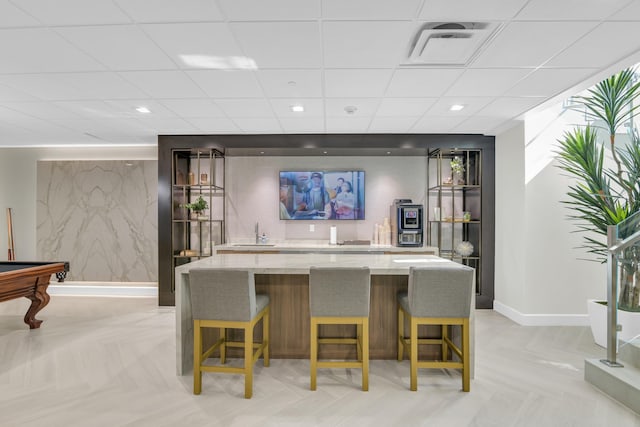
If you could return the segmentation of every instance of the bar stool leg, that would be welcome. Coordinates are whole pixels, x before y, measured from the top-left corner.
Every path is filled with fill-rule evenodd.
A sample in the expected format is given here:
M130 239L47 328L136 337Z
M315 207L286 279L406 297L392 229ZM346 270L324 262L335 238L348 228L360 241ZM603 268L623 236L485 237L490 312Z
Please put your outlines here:
M263 343L264 347L263 354L263 362L265 367L268 367L270 365L269 346L269 329L270 325L269 324L270 310L268 307L262 321L263 323Z
M252 397L253 381L253 325L250 324L244 328L244 364L245 386L245 398L249 399Z
M201 382L202 378L201 369L202 359L201 361L202 354L202 350L201 329L199 320L194 320L194 358L193 371L194 393L195 395L199 395L201 392Z
M447 361L448 359L448 345L446 341L446 339L448 336L448 325L441 325L441 335L442 339L441 348L441 360L443 361Z
M398 336L397 349L397 360L402 361L404 357L404 314L401 309L399 304L397 309L398 314L397 319L398 329L397 338Z
M363 361L363 325L359 323L356 326L357 331L356 332L356 341L357 359L360 363L361 362Z
M369 385L369 318L364 318L361 326L360 324L362 349L361 353L362 369L362 391L368 391Z
M314 391L316 390L317 376L317 370L318 348L318 326L316 318L311 318L310 345L310 383L310 389Z
M226 353L227 333L227 329L225 328L219 328L220 339L222 340L220 347L220 362L221 364L225 364L226 360Z
M418 348L418 325L416 320L412 315L410 318L410 386L410 391L417 391L417 382Z
M463 321L462 329L462 342L463 364L462 374L463 380L463 391L468 392L470 391L470 344L469 323L469 319L466 317Z

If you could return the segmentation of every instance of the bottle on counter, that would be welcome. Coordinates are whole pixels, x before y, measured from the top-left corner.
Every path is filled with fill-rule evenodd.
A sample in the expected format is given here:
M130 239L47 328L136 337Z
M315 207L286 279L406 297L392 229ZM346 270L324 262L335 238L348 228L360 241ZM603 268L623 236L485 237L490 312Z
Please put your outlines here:
M383 232L382 230L383 238L383 243L381 244L388 246L391 244L391 229L389 220L388 216L384 218L383 227Z
M374 226L373 233L372 244L377 245L379 244L379 224L375 223Z

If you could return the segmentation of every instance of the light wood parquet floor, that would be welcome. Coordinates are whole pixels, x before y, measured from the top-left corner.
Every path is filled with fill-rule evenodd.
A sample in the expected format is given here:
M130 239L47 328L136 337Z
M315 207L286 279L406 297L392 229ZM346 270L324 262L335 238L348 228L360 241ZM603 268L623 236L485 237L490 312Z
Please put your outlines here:
M242 376L204 374L202 396L193 396L191 376L175 376L175 326L173 308L158 307L154 298L108 298L53 296L50 303L37 317L45 321L39 330L31 330L21 321L29 300L14 300L0 304L0 427L168 426L579 426L640 426L640 417L599 392L583 380L583 359L604 356L605 351L593 344L587 327L522 327L492 311L477 312L476 375L469 393L462 393L459 372L420 370L418 392L409 392L409 361L371 361L370 392L361 392L359 370L319 370L317 392L309 391L308 360L273 360L270 368L263 368L261 360L256 366L253 400L244 400Z

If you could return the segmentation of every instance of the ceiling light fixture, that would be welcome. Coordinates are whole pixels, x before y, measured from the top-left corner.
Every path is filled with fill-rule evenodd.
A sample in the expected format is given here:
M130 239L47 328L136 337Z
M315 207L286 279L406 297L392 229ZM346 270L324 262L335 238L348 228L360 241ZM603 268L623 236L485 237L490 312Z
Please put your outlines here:
M304 106L302 105L297 104L295 105L291 105L290 107L292 112L304 112Z
M352 115L357 111L357 107L355 106L346 106L345 105L344 110L347 114Z
M243 56L230 56L226 57L206 55L194 55L182 54L184 55L179 55L180 59L188 66L196 68L229 70L236 69L256 70L258 67L254 59Z
M136 111L143 114L148 114L152 112L148 109L149 108L143 106L140 106L135 108Z
M459 111L465 108L465 105L459 104L455 104L450 107L450 111Z

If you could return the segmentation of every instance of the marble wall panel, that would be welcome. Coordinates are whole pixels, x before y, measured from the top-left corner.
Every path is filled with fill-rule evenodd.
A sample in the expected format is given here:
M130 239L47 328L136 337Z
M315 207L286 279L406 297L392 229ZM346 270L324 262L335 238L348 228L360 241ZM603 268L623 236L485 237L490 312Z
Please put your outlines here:
M38 259L69 261L71 266L69 281L157 282L158 260L157 191L157 161L121 161L38 161L37 172L37 222L36 243Z

